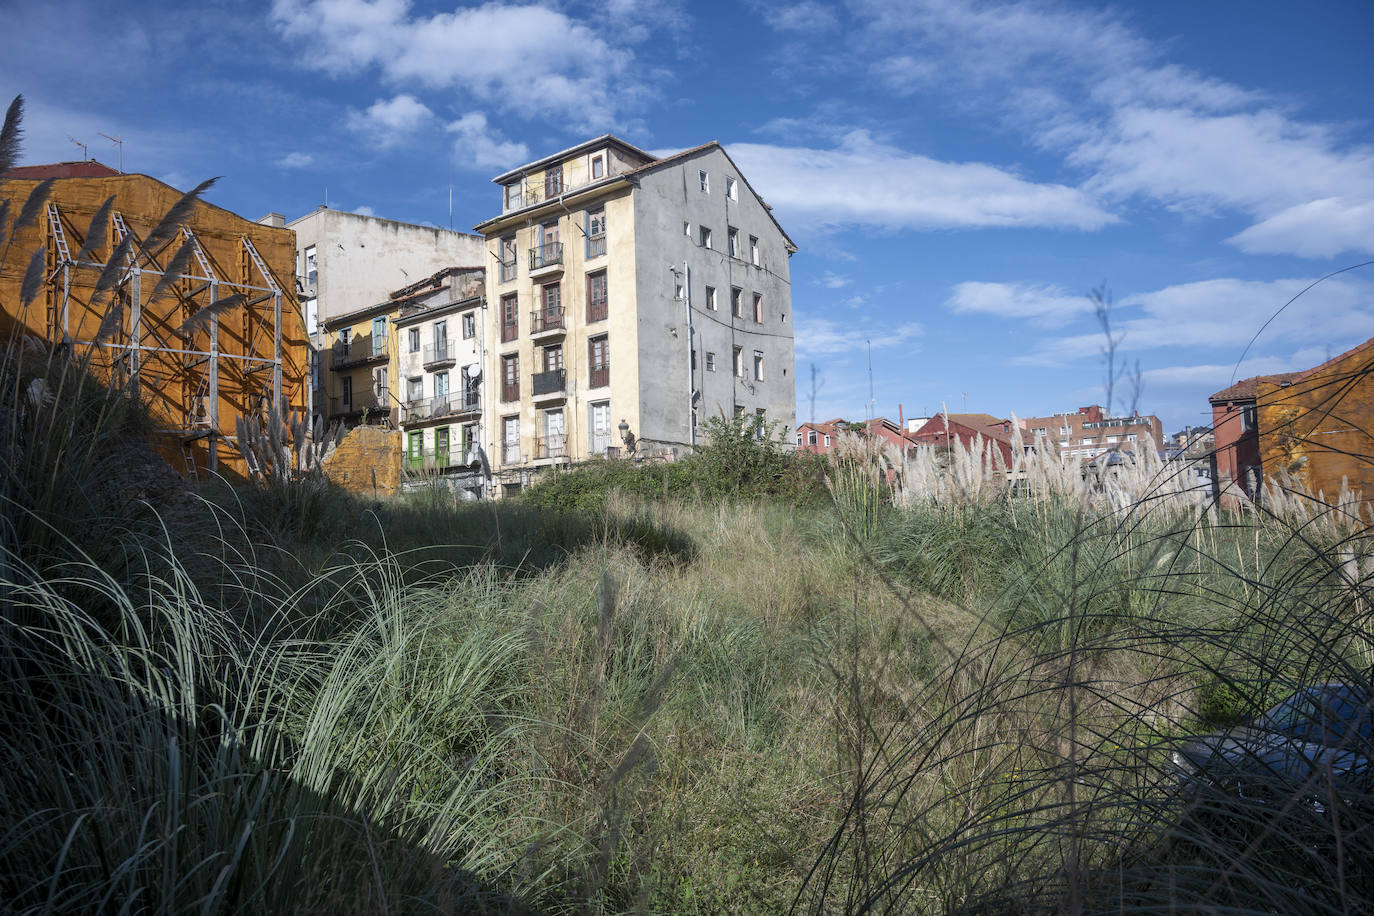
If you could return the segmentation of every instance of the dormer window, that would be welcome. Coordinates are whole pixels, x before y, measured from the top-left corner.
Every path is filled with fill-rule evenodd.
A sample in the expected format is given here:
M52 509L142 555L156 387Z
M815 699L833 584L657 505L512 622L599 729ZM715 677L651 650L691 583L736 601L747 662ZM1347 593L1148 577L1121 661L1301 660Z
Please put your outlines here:
M506 209L510 210L520 208L523 204L522 184L519 181L510 185L505 186Z
M592 157L590 171L591 177L594 181L605 176L605 161L603 156L598 154Z

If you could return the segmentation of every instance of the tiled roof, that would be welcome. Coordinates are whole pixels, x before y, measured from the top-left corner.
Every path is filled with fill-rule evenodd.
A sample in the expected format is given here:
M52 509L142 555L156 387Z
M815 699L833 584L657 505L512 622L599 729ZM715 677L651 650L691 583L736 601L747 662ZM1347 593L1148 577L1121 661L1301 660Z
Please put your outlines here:
M119 176L120 172L94 160L87 160L15 167L9 170L3 177L8 179L25 180L41 180L49 178L99 178Z
M1276 383L1293 380L1303 373L1293 372L1256 376L1241 380L1226 388L1213 394L1209 398L1209 402L1218 402L1255 399L1257 391L1258 383L1262 381Z

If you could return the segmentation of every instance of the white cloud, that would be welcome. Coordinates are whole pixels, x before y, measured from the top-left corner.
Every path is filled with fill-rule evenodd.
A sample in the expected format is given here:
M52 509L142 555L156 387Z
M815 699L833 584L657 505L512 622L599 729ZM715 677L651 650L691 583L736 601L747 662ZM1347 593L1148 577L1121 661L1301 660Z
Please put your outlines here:
M917 322L907 322L895 327L871 328L856 325L852 322L839 322L821 318L797 318L795 336L797 358L836 355L853 351L862 351L871 345L873 349L884 349L903 345L923 334L925 329Z
M1305 257L1328 258L1346 251L1374 252L1374 200L1354 201L1339 197L1314 200L1288 208L1252 226L1228 240L1245 252L1253 254L1292 253Z
M839 275L827 270L819 280L815 281L820 286L830 289L838 289L847 285L851 282L849 278Z
M287 169L297 169L309 167L313 162L313 155L307 153L297 152L291 152L277 162L279 167Z
M757 144L730 144L729 151L754 185L789 221L820 227L855 225L916 229L1002 227L1038 227L1095 229L1117 220L1084 192L1063 185L1034 183L996 166L979 163L947 163L921 156L875 141L865 130L855 130L846 135L836 149L823 149Z
M375 68L393 85L432 90L459 90L464 96L484 102L499 101L503 109L527 117L554 117L580 127L611 126L623 104L644 95L639 82L621 78L634 59L631 50L603 37L584 21L542 5L493 2L426 15L413 12L406 0L274 0L272 18L282 35L309 45L305 65L337 75L351 75ZM629 36L607 28L607 33L628 40Z
M1161 349L1198 348L1240 356L1257 332L1265 328L1254 346L1258 353L1272 352L1277 343L1286 347L1313 346L1374 336L1374 289L1363 281L1337 278L1323 282L1305 293L1301 292L1313 282L1309 277L1261 281L1224 278L1171 286L1118 300L1113 327L1123 335L1119 349L1121 355ZM1061 365L1078 359L1100 356L1103 340L1099 332L1039 341L1033 350L1014 361L1026 365ZM1285 303L1302 293L1300 297L1275 317Z
M429 108L410 94L402 93L388 100L379 99L362 112L351 112L348 119L348 125L351 130L370 136L374 142L383 147L394 145L432 121L435 116Z
M957 313L976 313L1016 319L1027 319L1039 324L1048 326L1061 325L1093 310L1093 302L1086 296L1069 294L1059 286L1016 283L970 282L958 283L944 305Z
M822 31L827 31L836 27L837 19L832 8L814 0L803 0L797 3L789 3L767 8L764 17L770 27L782 31L803 32L811 34Z
M454 144L454 154L459 165L480 168L490 168L507 169L529 160L529 153L525 144L502 139L498 132L489 127L485 115L479 112L472 112L447 125L446 130L457 135Z
M355 214L371 217L376 217L376 212L372 207L367 205L361 205L354 208L351 212Z
M854 0L861 50L857 67L897 92L929 91L995 112L1004 123L1018 128L1043 149L1059 152L1089 177L1082 188L1113 203L1135 198L1203 214L1222 210L1249 216L1256 224L1230 240L1245 252L1329 258L1345 251L1374 252L1374 149L1347 141L1338 127L1306 121L1264 94L1167 62L1163 49L1146 40L1117 14L1044 3L959 0ZM950 92L953 84L975 91Z

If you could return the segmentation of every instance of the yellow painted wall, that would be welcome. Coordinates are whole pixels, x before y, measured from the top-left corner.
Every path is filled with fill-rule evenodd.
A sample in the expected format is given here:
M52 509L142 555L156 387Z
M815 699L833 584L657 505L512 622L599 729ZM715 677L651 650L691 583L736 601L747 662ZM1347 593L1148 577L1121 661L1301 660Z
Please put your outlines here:
M240 241L246 237L255 245L283 293L282 326L282 390L289 410L305 410L308 363L307 336L295 293L295 242L293 232L252 222L221 208L199 202L185 224L196 233L223 285L219 295L234 293L233 281L263 285ZM49 199L58 205L71 255L83 245L93 214L108 196L115 195L114 207L136 237L143 240L182 194L178 190L141 174L102 178L69 178L56 180ZM32 252L47 245L50 263L55 260L48 221L45 214L35 224L17 231L6 263L0 266L0 329L14 329L50 340L60 339L64 331L57 317L63 290L60 272L26 311L20 308L20 283ZM193 426L204 367L189 368L162 343L159 352L141 354L140 389L157 421L172 429ZM237 418L259 413L262 395L271 391L271 371L247 372L243 363L223 358L218 403L220 436L233 436ZM272 305L270 299L252 308L239 307L221 315L219 344L222 354L273 356ZM191 313L172 293L147 302L158 277L143 276L143 344L154 345L160 339L188 349L209 349L209 330L200 330L187 347L176 333ZM72 269L67 295L68 323L65 331L73 339L92 339L109 312L110 297L96 309L90 306L98 269ZM38 181L9 179L0 188L0 198L12 198L11 219ZM219 471L230 476L245 474L247 468L236 449L220 440ZM103 348L91 362L105 375L125 371L124 352ZM105 262L118 240L112 227L94 242L90 260ZM125 291L123 306L111 343L129 344L131 307ZM191 445L198 469L208 465L208 440L202 438ZM178 236L153 256L164 267L183 240ZM186 293L200 284L180 280L179 289ZM175 454L175 467L184 468L183 456Z

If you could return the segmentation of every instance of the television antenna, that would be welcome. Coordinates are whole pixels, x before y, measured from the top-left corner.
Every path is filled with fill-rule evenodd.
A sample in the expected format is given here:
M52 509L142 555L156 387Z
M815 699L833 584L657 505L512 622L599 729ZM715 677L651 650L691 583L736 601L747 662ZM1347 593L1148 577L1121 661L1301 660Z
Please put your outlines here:
M118 147L118 169L120 173L123 173L122 161L123 143L122 135L112 135L101 132L97 132L103 137L110 141Z
M83 153L83 161L88 160L87 148L87 144L84 143L69 135L68 135L67 139L82 149Z

